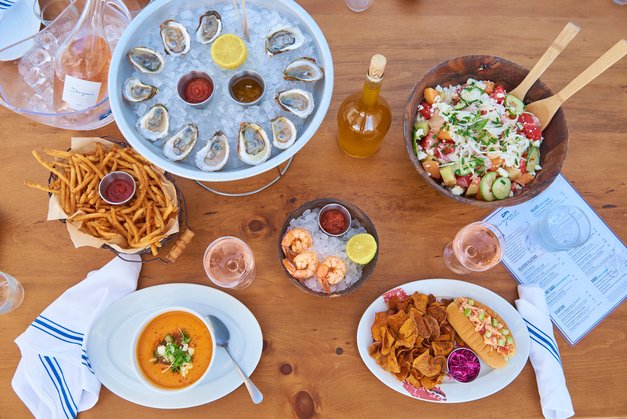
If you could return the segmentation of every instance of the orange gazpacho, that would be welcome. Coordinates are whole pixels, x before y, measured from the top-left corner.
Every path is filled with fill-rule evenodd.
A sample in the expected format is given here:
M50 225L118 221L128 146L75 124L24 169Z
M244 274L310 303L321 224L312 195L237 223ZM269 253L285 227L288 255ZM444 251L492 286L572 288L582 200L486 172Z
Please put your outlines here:
M139 368L146 379L156 386L166 389L174 390L184 388L198 381L204 374L208 368L212 358L213 346L212 337L205 323L194 314L183 311L172 311L161 314L150 321L141 333L137 343L137 359Z

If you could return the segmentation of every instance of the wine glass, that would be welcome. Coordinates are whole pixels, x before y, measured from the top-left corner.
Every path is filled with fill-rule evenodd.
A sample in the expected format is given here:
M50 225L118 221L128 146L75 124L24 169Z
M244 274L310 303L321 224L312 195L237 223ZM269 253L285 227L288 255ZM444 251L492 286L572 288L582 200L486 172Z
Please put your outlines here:
M366 10L371 6L374 1L375 0L345 0L345 2L348 8L355 12L362 12Z
M0 271L0 314L6 313L14 310L20 306L24 297L24 290L20 283L13 277Z
M498 228L491 224L481 221L469 224L457 232L453 240L446 245L443 252L443 256L444 262L448 269L458 274L467 274L473 272L485 271L497 265L500 261L505 252L505 243L503 235Z
M217 239L207 247L203 260L204 269L209 279L217 285L226 288L246 288L253 282L256 276L256 268L253 253L249 246L243 241L238 238L230 236L226 236Z

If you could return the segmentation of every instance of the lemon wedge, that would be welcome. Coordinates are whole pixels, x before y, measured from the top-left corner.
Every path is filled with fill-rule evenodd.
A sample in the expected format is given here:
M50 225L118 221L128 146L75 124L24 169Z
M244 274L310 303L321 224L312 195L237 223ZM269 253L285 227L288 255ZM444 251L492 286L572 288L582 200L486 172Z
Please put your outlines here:
M358 234L349 239L346 245L347 256L354 262L363 265L367 264L375 257L377 250L377 243L374 237L369 234Z
M224 34L217 38L211 45L211 54L213 59L216 64L225 69L235 69L244 63L248 54L247 48L243 40L235 34Z

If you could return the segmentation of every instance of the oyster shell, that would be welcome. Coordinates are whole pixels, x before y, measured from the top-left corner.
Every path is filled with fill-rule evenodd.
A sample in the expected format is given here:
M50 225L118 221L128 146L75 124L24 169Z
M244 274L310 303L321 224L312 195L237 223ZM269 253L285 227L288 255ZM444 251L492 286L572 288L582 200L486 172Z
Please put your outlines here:
M151 98L158 92L158 88L154 86L143 83L139 79L135 78L130 78L125 81L123 88L123 96L127 101L132 102L139 102L147 100Z
M160 33L166 53L173 56L177 56L185 54L189 51L191 47L190 36L186 28L176 21L169 19L162 23L160 27Z
M163 154L169 159L173 161L178 161L184 159L193 149L198 139L198 129L196 125L192 123L185 126L166 141L163 147Z
M302 33L298 28L286 26L281 26L276 28L266 37L265 48L267 54L272 56L281 53L299 48L304 43L304 37Z
M320 80L324 77L324 73L323 68L318 65L314 58L306 57L301 57L288 64L285 69L283 75L284 79L293 81L314 82Z
M273 145L280 149L286 149L290 147L295 141L297 137L297 131L295 126L292 121L282 115L271 120L272 131L273 135Z
M137 128L141 135L148 140L155 141L164 137L168 134L169 128L169 113L166 107L162 104L156 104L149 109L137 122Z
M214 133L212 137L203 148L196 153L195 158L195 162L197 167L204 171L216 171L221 169L227 162L230 150L228 140L226 134L220 130Z
M256 165L261 163L267 160L271 153L271 145L266 133L261 126L254 123L242 122L240 125L238 136L238 155L241 161L247 164Z
M158 52L145 47L135 47L128 52L127 56L131 64L139 70L148 74L155 74L161 72L165 65L164 57Z
M292 89L279 92L275 95L275 101L285 110L292 113L301 118L305 118L313 112L315 106L312 94L306 91L299 89Z
M220 14L212 9L199 17L199 24L196 31L196 39L199 43L208 44L214 41L222 32L222 20Z

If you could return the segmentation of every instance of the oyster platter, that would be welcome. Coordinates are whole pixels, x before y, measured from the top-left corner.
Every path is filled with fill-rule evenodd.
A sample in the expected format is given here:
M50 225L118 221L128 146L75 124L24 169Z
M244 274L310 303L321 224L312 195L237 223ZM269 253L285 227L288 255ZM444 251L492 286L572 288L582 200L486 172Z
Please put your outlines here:
M247 30L243 27L237 10L231 1L191 1L181 2L162 0L150 5L133 21L121 39L113 55L109 81L109 92L115 119L124 135L133 147L158 166L177 175L199 180L226 181L250 177L268 170L286 161L302 148L319 126L329 106L333 81L333 66L328 45L319 28L307 13L292 1L249 1L247 7Z

